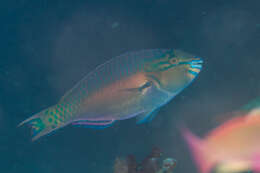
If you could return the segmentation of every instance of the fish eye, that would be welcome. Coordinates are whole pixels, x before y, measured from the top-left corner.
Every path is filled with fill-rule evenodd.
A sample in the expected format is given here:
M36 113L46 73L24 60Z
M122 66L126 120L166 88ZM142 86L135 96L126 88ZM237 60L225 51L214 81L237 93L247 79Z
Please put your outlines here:
M178 62L179 61L175 58L173 58L168 61L172 64L177 64Z

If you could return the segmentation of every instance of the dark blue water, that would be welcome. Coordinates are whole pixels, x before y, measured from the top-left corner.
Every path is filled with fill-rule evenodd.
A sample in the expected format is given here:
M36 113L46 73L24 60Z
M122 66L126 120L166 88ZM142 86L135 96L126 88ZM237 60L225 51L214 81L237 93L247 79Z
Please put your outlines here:
M260 95L259 71L260 63L260 51L259 47L260 37L260 0L217 0L213 1L205 0L158 0L104 1L34 0L8 0L0 2L0 95L0 173L7 173L111 173L115 156L124 156L128 154L134 154L140 160L148 154L153 146L158 146L163 150L165 157L173 157L179 161L175 172L184 173L195 172L195 168L186 145L183 140L177 128L177 124L184 123L197 134L202 135L217 124L215 117L221 114L238 108ZM134 120L128 120L117 123L112 127L104 130L97 130L68 126L58 131L53 135L43 138L36 142L31 143L29 133L25 128L16 128L20 122L35 113L57 102L59 98L79 80L98 65L115 56L128 51L139 50L148 48L178 48L204 58L204 67L196 81L162 109L151 123L143 125L136 125Z

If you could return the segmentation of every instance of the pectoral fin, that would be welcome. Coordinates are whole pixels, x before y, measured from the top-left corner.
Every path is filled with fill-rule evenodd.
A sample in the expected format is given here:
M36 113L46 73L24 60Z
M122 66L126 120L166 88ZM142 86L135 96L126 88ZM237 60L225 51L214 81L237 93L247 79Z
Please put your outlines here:
M156 116L160 109L161 108L157 108L151 111L145 112L138 116L137 119L137 124L140 124L152 121L155 116Z
M125 91L136 92L142 92L143 90L148 88L152 86L152 82L150 81L147 82L143 85L139 87L135 88L128 88L124 89Z

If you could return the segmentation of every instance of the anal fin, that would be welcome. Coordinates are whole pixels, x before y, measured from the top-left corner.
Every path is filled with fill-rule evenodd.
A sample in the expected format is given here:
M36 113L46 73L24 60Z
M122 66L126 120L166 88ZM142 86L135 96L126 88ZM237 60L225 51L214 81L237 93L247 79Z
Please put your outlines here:
M252 166L252 171L258 173L260 172L260 153L255 153L255 154L251 160Z
M150 81L147 82L141 86L136 88L128 88L124 89L125 91L136 92L141 92L146 89L152 86L152 82Z
M98 129L102 129L110 127L114 124L115 120L108 120L100 121L102 120L96 121L82 120L79 120L75 121L71 124L73 125L81 127L91 128Z

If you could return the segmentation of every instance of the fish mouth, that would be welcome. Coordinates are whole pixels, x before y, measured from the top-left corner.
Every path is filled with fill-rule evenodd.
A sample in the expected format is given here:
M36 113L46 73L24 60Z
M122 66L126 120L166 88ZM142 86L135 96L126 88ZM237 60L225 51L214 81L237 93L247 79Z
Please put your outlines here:
M191 75L196 76L197 76L200 71L201 71L203 62L202 58L198 57L195 57L191 60L189 69L188 71Z

